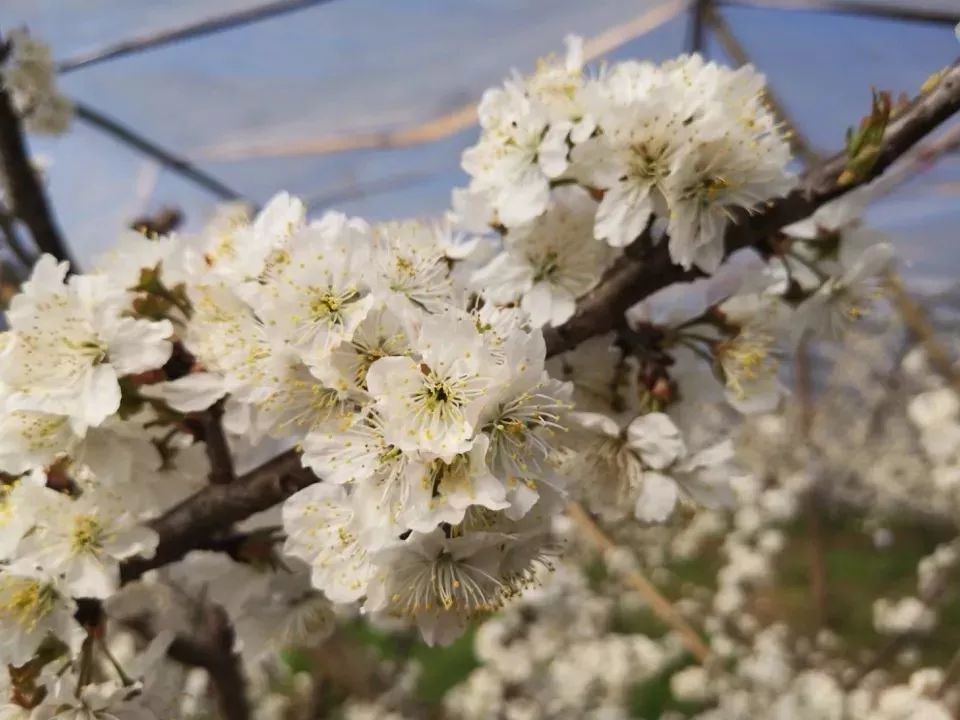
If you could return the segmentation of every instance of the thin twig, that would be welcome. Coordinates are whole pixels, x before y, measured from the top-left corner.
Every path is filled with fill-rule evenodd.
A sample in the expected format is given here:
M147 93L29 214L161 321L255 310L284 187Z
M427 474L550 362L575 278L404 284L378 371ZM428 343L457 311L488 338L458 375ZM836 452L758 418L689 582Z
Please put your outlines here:
M167 29L114 43L58 62L57 71L61 73L68 73L113 59L228 30L295 11L330 2L330 0L279 0L250 8L232 12L174 28Z
M769 82L764 92L767 103L774 114L786 127L788 132L788 140L794 153L807 165L817 162L821 159L788 112L784 104L774 92ZM705 21L713 30L728 56L739 66L752 64L746 50L736 37L720 11L711 4L706 4L702 10Z
M664 596L656 588L652 583L637 570L624 574L624 580L642 595L653 613L662 621L676 631L684 645L700 663L705 663L710 657L710 650L699 634ZM613 541L597 524L581 505L575 502L570 502L567 507L568 514L584 535L593 545L603 553L608 553L617 549L617 545Z
M942 680L935 696L941 699L960 676L960 649L958 649L952 657L946 669Z
M168 169L184 177L223 200L234 200L243 199L242 195L211 175L196 167L187 160L162 147L112 118L82 102L74 100L74 106L76 117L121 142L153 158Z
M477 121L477 106L474 101L455 108L441 115L408 127L393 128L353 134L328 136L263 143L231 142L202 149L198 154L201 158L215 160L231 160L270 157L285 157L330 154L366 149L386 149L408 147L444 139L473 126ZM690 0L665 0L635 17L586 40L584 44L584 59L588 61L601 57L628 42L664 24L675 17L688 6Z
M960 13L950 10L941 10L930 8L914 7L914 3L903 0L898 4L860 0L853 2L849 0L720 0L727 5L752 7L775 10L790 10L811 11L862 17L867 16L874 16L902 22L915 22L954 25L960 22Z
M918 639L918 634L911 632L902 632L891 637L886 642L874 655L871 661L845 683L845 688L850 691L859 685L862 680L875 671L887 667L912 640ZM936 607L940 605L953 585L955 568L945 568L939 577L920 594L920 599L923 604L929 607Z
M894 307L906 326L922 345L933 369L939 374L956 390L960 393L960 371L956 366L947 348L940 342L934 327L927 317L925 311L910 295L905 289L901 278L896 272L891 270L886 275L886 286L890 293Z

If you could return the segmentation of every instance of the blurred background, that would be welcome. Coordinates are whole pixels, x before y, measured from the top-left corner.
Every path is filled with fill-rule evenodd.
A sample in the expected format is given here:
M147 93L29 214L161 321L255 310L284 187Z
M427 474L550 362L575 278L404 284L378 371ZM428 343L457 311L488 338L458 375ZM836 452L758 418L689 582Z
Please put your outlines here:
M732 65L747 59L766 73L777 98L811 152L831 153L842 147L844 131L869 110L870 88L914 94L930 73L950 62L960 49L953 32L960 0L754 0L719 3L700 28L687 0L404 0L1 0L0 28L24 25L51 45L59 62L63 91L78 103L79 114L70 133L51 140L31 138L33 152L46 159L52 202L78 258L91 258L114 243L118 227L168 204L180 208L194 228L208 216L215 201L234 195L261 204L279 189L302 196L314 212L333 207L373 219L439 214L448 207L450 188L466 183L459 164L460 152L476 138L473 108L485 88L498 83L513 68L528 72L538 56L562 52L566 33L584 35L593 63L630 57L661 60L694 48ZM960 158L954 152L899 187L872 210L870 221L898 237L912 285L943 285L955 276L957 264L947 263L960 216ZM166 151L165 160L190 163L214 182L198 182L157 159Z

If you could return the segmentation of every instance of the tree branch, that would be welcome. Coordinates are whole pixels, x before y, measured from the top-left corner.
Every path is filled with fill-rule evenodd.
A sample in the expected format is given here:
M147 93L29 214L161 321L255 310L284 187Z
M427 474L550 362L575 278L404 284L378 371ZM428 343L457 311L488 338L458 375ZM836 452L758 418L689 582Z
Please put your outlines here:
M210 485L184 501L153 522L151 526L161 537L155 556L150 558L134 557L121 563L121 578L124 583L136 580L148 571L179 560L191 550L201 548L203 544L233 524L282 501L299 490L319 480L311 472L302 468L298 452L288 451L260 466L229 485Z
M870 171L853 183L842 185L837 181L847 164L847 154L841 152L806 172L795 190L752 214L740 212L725 234L727 255L750 245L763 248L768 238L783 227L807 217L824 204L874 179L923 137L960 110L960 62L956 62L944 71L938 83L926 93L918 97L888 125L882 150ZM694 270L686 271L670 262L665 242L657 246L620 259L597 287L579 301L577 312L562 327L545 329L548 354L553 355L571 349L591 336L613 331L626 309L672 283L695 280L701 274Z
M215 689L220 716L225 720L250 720L251 714L246 694L246 682L239 659L234 650L235 632L222 606L204 605L199 608L202 612L201 624L192 635L177 635L167 650L168 657L182 664L206 670ZM123 620L123 625L147 640L155 635L147 617L140 616Z
M676 632L685 647L700 664L706 663L711 655L711 650L700 635L666 597L637 569L623 575L623 580L641 595L653 614ZM617 550L618 546L600 527L583 507L575 502L570 502L567 507L568 515L578 527L583 535L603 554L605 563L611 552Z
M223 401L220 400L202 414L201 421L203 439L205 443L207 455L210 462L210 482L216 484L229 484L236 480L232 456L223 427L222 420L224 412Z
M763 248L769 237L783 227L810 215L821 205L877 177L914 144L960 109L960 64L955 63L944 71L938 83L908 106L888 126L883 147L873 168L856 182L841 186L838 179L848 163L843 152L805 173L797 189L750 215L742 212L726 234L727 254L751 245ZM319 479L301 467L297 452L288 451L228 485L210 485L154 522L153 527L160 535L160 543L154 558L133 558L124 562L121 568L124 583L139 578L144 572L175 561L233 523L273 506ZM671 262L664 242L650 249L637 244L618 262L594 290L579 301L577 313L561 327L546 329L547 353L552 356L570 349L588 338L614 330L627 308L670 284L695 279L699 273L684 270Z
M9 93L0 84L0 174L12 212L27 226L37 247L61 260L70 260L73 272L77 271L57 224L40 179L28 156L21 122L15 111Z
M36 259L34 253L22 244L18 235L13 215L8 212L7 208L0 202L0 231L8 247L27 272L31 269Z

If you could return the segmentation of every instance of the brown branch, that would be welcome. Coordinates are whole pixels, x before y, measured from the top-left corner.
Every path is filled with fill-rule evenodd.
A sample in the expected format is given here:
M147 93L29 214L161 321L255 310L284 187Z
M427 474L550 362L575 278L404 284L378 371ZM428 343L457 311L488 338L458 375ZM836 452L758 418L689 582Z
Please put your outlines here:
M168 657L182 664L206 670L215 689L220 716L225 720L250 720L251 713L246 694L246 682L239 658L234 649L235 632L222 606L207 604L198 608L202 616L195 631L189 635L177 635L167 650ZM122 620L122 624L145 639L152 639L155 634L148 618L141 616Z
M923 308L905 289L902 280L896 272L892 271L887 273L885 285L890 295L894 308L911 334L920 342L934 371L952 386L956 391L960 392L960 370L956 366L949 350L938 338L936 329L931 322Z
M902 22L915 22L954 25L960 21L960 12L930 8L912 7L914 3L902 2L898 4L883 2L871 2L864 0L853 2L846 0L722 0L724 5L753 7L774 10L810 11L861 17L874 16Z
M236 478L234 469L232 456L223 427L222 420L224 412L223 401L220 400L202 414L201 421L203 439L205 443L206 453L210 463L210 473L209 478L211 483L224 485L234 482Z
M137 579L148 571L179 560L191 550L197 549L233 524L282 501L299 490L318 481L314 475L301 467L299 456L295 451L288 451L260 466L228 485L210 485L189 498L153 522L151 526L161 537L155 556L150 558L136 557L124 561L121 566L121 579L126 583Z
M29 271L32 267L36 259L34 253L22 244L19 237L12 214L9 213L6 207L0 204L0 235L2 235L6 244L11 251L24 268Z
M945 70L938 83L926 93L918 97L888 125L883 148L870 171L853 183L842 185L837 181L847 164L847 154L841 152L806 172L793 192L750 214L741 212L725 233L727 255L749 246L764 248L768 238L783 227L807 217L824 204L874 179L927 134L960 110L960 65L956 62ZM545 329L548 353L552 355L571 349L590 337L614 330L626 309L672 283L694 280L701 274L695 271L684 271L669 260L665 242L657 246L620 258L598 287L579 300L577 313L561 327Z
M806 165L811 165L821 159L804 135L768 82L764 95L767 104L777 119L785 125L791 149ZM711 4L707 4L702 10L705 21L709 24L727 55L739 66L752 64L746 50L736 37L720 11Z
M702 665L710 658L710 650L699 634L680 613L638 569L625 574L622 579L641 595L654 615L677 632L684 646ZM575 502L570 502L567 507L568 515L579 528L582 533L597 549L606 554L617 549L617 545L613 541L600 527L583 507Z
M70 260L73 271L77 270L58 227L41 181L29 158L24 140L22 124L14 109L11 97L0 84L0 177L13 214L27 226L37 247L61 260Z
M887 127L884 146L871 170L852 184L842 185L837 181L848 162L843 152L807 172L796 190L750 215L742 213L726 234L727 254L752 245L763 249L768 238L782 227L806 217L823 204L876 177L927 134L960 109L960 63L946 69L937 84L897 116ZM290 450L228 485L210 485L152 523L162 539L154 558L133 558L122 563L122 578L127 583L149 570L178 560L212 535L257 512L263 511L318 480L315 476L301 468L297 453ZM625 309L672 283L695 279L697 275L671 263L664 242L657 247L638 249L625 255L590 294L582 298L573 317L561 327L545 330L548 356L569 350L588 338L611 331L620 323Z
M440 115L411 126L375 130L354 134L325 136L263 143L231 142L199 149L195 156L205 160L232 160L271 157L283 157L330 154L366 149L388 149L414 146L444 139L473 126L477 121L477 106L474 101L452 109ZM584 61L594 60L659 27L675 17L688 6L688 0L666 0L647 9L639 15L584 40Z

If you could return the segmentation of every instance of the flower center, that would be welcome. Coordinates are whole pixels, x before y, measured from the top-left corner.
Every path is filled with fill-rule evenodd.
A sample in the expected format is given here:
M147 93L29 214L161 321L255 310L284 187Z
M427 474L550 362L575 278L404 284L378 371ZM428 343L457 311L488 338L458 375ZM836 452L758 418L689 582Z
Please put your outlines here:
M730 184L723 176L705 177L700 186L700 194L706 201L711 202L715 200L722 192L730 187Z
M765 334L752 331L744 331L734 339L718 344L717 355L725 375L727 385L740 399L747 395L746 385L759 380L767 379L776 373L778 366L776 358L771 355L770 350L772 339Z
M101 549L105 534L105 530L96 517L89 515L80 515L75 519L70 538L72 551L77 554L95 554Z
M504 586L497 580L472 569L445 551L432 560L418 564L399 572L398 579L402 585L390 598L395 612L402 615L414 615L421 612L455 611L469 617L480 615L497 609L502 605Z
M560 269L559 256L556 251L550 251L533 263L538 268L534 278L535 283L551 279Z
M97 339L92 337L80 341L72 340L68 338L63 341L69 350L75 352L84 357L88 358L91 364L96 365L103 363L107 360L107 347Z
M630 146L631 154L629 165L630 175L635 179L654 184L658 183L667 173L664 159L667 151L666 144L652 147L650 143L637 143Z
M25 579L17 578L5 582L0 588L3 598L0 602L0 612L12 617L21 628L29 631L36 627L39 621L51 612L56 606L59 596L54 587L34 579Z
M352 287L339 294L327 290L316 293L310 301L309 308L313 320L317 321L332 318L336 320L339 316L344 306L358 299L358 292Z

